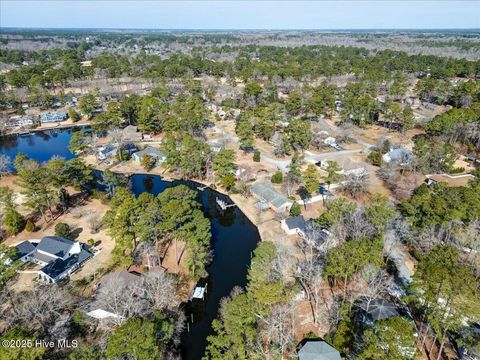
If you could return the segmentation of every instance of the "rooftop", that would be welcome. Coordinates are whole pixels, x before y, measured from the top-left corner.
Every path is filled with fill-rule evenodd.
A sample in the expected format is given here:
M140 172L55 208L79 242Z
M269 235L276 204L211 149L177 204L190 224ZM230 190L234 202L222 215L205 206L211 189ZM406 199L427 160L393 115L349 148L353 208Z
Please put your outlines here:
M70 250L74 243L73 241L65 239L60 237L54 236L47 236L42 238L40 242L37 246L37 251L42 251L54 255L58 257L64 257Z
M28 241L24 241L16 245L17 253L18 257L22 257L34 251L35 249L35 245L31 243L31 242L27 240Z
M271 184L258 182L253 184L250 189L256 196L278 208L289 202L290 202L287 197L281 194L276 190L274 188Z
M307 341L298 352L299 358L301 360L341 360L340 353L333 347L324 341Z
M71 256L64 260L59 258L43 267L42 272L47 275L53 279L55 279L62 274L67 271L81 264L93 255L90 252L84 249L82 249L80 253Z

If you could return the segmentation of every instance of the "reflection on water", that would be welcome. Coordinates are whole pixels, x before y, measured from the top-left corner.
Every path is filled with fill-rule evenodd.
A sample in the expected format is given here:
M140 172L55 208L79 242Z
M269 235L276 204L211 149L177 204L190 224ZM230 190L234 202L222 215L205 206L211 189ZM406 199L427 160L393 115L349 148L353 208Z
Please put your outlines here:
M216 201L217 197L231 204L230 198L208 188L203 191L197 190L198 184L192 182L178 181L168 182L161 180L160 176L142 175L133 175L130 180L132 191L137 195L147 191L156 195L169 187L181 184L186 185L197 192L205 214L211 221L212 240L211 244L214 255L213 261L207 269L210 276L199 283L202 287L205 283L207 287L207 294L204 301L196 300L188 303L185 308L188 321L188 330L183 335L182 340L183 358L191 360L198 360L203 356L206 345L206 337L214 333L211 327L212 320L217 317L220 300L224 297L229 295L234 286L245 286L247 282L246 277L251 258L251 254L259 240L258 232L256 228L236 206L223 211L217 207Z
M179 181L169 182L163 181L159 176L141 175L132 175L129 180L129 186L137 196L143 192L148 192L156 195L168 188L175 185L184 184L197 191L204 213L211 221L212 240L211 245L214 255L213 261L207 268L209 276L203 282L207 287L207 294L204 301L196 301L186 304L186 311L189 322L188 329L182 336L182 347L184 360L197 360L202 358L206 345L206 337L214 333L211 327L212 320L217 317L220 300L228 295L234 286L245 286L247 282L247 271L250 264L251 254L260 238L256 228L237 207L228 208L225 212L218 209L215 199L219 197L228 203L232 203L229 198L208 188L199 192L197 183ZM13 160L19 152L25 153L31 158L41 162L47 161L55 155L70 159L76 156L68 150L69 140L74 130L68 129L40 132L25 136L0 137L0 153L9 155ZM105 186L99 181L97 185L99 189L105 190ZM96 178L101 179L99 172L95 172Z

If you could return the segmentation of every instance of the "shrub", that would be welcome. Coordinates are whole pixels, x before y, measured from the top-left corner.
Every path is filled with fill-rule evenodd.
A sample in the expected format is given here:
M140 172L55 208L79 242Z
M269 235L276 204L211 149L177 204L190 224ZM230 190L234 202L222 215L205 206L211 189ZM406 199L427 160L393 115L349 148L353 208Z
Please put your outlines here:
M256 150L253 155L253 161L256 162L260 162L261 156L260 152L257 150Z
M69 108L68 111L68 115L72 122L78 122L80 119L80 117L78 113L75 109L71 108Z
M367 159L372 165L377 166L381 166L382 164L382 154L380 151L376 150L371 152L370 152L367 158Z
M57 223L55 227L55 235L66 239L70 239L72 234L71 233L71 229L69 225L65 223Z
M90 238L92 239L87 240L87 244L90 246L93 246L95 243L94 239Z
M152 156L148 154L144 154L141 159L140 162L144 169L149 172L149 171L153 169L156 163L156 159Z
M15 235L22 231L24 229L25 225L25 221L23 217L19 212L12 208L7 208L5 212L3 222L5 226L6 231L8 235Z
M301 215L301 209L299 204L295 201L294 200L293 204L290 209L290 216L297 216Z
M228 175L223 177L220 181L221 184L225 189L230 190L235 184L235 179L234 175L230 174Z
M281 171L277 171L271 178L271 182L275 184L278 184L283 182L283 175Z
M464 167L456 167L452 168L449 172L451 174L457 174L462 173L466 170L465 169Z
M28 232L35 232L36 230L36 226L31 220L27 220L25 227L25 230Z

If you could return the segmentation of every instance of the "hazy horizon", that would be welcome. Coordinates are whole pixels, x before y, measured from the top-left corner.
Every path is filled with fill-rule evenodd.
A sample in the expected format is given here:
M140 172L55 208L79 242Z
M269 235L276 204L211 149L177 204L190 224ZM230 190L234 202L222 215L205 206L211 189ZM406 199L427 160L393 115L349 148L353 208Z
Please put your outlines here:
M1 0L0 5L0 28L44 29L48 30L65 29L79 30L84 29L110 30L207 31L320 31L403 30L472 30L480 28L480 2L463 0L451 1L429 1L425 0L411 1L367 1L363 0L337 1L185 1L67 1L23 1Z

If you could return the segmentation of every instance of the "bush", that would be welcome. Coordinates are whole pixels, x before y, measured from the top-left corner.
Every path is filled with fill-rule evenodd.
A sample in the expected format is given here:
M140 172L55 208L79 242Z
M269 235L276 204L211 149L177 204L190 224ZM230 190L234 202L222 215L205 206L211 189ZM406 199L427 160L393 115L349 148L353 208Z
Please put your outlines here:
M381 167L380 166L382 165L382 154L380 151L377 150L370 152L367 158L367 159L372 165Z
M152 156L148 154L144 154L141 159L140 162L144 169L149 172L149 171L153 169L156 163L156 159Z
M462 173L466 170L465 169L464 167L454 167L456 168L452 168L449 172L451 174L457 174Z
M69 108L68 111L68 116L72 121L73 122L78 122L80 119L80 117L78 113L75 109L71 108Z
M12 208L7 208L5 212L3 222L5 226L6 231L8 235L15 235L22 231L24 229L25 225L25 221L22 215L14 209Z
M71 233L71 229L69 225L65 223L57 223L55 227L55 235L66 239L70 239L72 234Z
M27 232L35 232L36 230L36 225L30 220L29 220L26 222L25 229Z
M92 239L87 240L87 244L92 247L95 243L94 239L90 238Z
M235 184L235 179L234 175L230 174L228 175L223 177L220 181L221 184L225 189L230 190Z
M277 171L271 178L271 182L275 184L279 184L283 182L283 175L281 171Z
M260 152L257 150L256 150L253 155L253 161L256 162L260 162L261 156Z
M290 216L297 216L301 215L301 209L299 204L295 201L294 200L293 204L290 209Z

